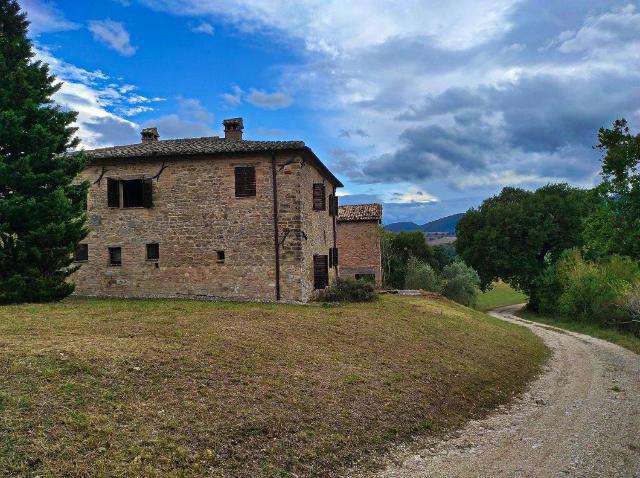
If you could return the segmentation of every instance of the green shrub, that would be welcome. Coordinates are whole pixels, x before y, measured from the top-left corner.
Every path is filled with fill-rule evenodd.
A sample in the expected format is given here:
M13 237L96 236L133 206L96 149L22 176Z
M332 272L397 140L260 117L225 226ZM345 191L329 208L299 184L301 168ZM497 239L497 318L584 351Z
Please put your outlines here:
M640 280L640 266L629 257L613 256L596 262L584 260L579 250L567 250L554 267L549 267L537 282L540 301L540 310L547 313L554 312L568 320L608 326L616 326L630 321L629 317L633 308L634 299Z
M456 261L451 264L444 267L441 277L442 281L442 292L444 296L454 301L467 306L473 306L476 301L480 279L476 271L461 261Z
M557 313L558 301L562 291L555 264L549 264L543 271L532 283L532 294L529 300L528 307L532 310L547 314L552 314Z
M378 296L373 285L369 282L360 280L356 280L352 278L339 278L336 283L322 291L317 299L326 302L366 302L376 300Z
M421 289L434 292L440 292L440 285L437 274L433 268L429 264L422 262L414 257L408 259L407 270L405 278L405 289Z
M622 317L618 319L617 328L628 330L640 338L640 281L637 282L626 287L621 297L618 302L618 307L622 313Z

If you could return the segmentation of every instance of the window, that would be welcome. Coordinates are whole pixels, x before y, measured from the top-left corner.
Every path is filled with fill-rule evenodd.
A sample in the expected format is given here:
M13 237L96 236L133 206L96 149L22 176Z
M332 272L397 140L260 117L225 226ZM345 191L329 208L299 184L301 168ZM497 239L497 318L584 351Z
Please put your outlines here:
M217 253L217 262L220 263L224 263L225 261L225 251L223 250L218 250Z
M146 259L150 261L155 261L159 260L159 244L157 243L150 243L146 244Z
M321 183L313 184L313 210L318 211L324 211L326 208L325 185Z
M251 166L245 167L234 167L235 179L235 197L251 197L256 196L256 186L255 167Z
M152 196L153 188L151 179L138 179L122 180L107 178L108 207L121 208L128 208L143 207L148 208L152 207Z
M314 273L314 289L323 289L327 287L328 283L328 255L314 255L313 259Z
M109 247L109 265L112 266L121 266L122 261L121 248L122 247Z
M74 261L79 262L89 261L88 260L88 244L78 244L78 245L75 251L74 257Z

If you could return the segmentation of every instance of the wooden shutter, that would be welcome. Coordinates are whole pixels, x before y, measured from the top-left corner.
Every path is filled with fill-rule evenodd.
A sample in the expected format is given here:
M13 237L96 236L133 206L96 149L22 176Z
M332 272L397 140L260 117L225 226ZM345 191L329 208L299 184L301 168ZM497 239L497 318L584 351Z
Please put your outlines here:
M256 196L256 186L255 167L235 167L234 171L235 173L235 197L249 197Z
M329 268L333 267L334 263L333 248L330 248L329 251L328 264Z
M142 203L143 207L147 208L151 208L153 205L153 186L152 179L143 179L142 190Z
M108 178L107 181L108 205L108 207L119 207L120 205L119 181L114 179Z
M326 209L325 185L321 183L314 183L313 186L313 210L322 211Z
M332 253L333 258L333 262L332 263L333 267L337 267L339 264L339 258L338 260L339 255L337 246L332 248L333 254Z
M334 195L333 199L334 215L337 216L338 216L339 207L338 200L338 196L336 196Z
M329 214L330 216L334 216L336 212L335 209L335 205L334 196L335 195L331 194L329 196Z
M328 255L314 255L313 259L314 271L314 289L323 289L327 287L328 283Z

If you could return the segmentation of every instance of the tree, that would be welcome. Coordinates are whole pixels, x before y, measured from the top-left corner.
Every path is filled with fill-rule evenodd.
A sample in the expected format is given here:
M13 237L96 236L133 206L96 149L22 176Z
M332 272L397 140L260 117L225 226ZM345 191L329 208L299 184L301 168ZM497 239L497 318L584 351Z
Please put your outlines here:
M0 251L0 302L44 301L59 299L72 292L74 286L64 280L76 269L72 266L72 254L77 245L86 235L84 207L88 185L71 183L85 165L83 155L65 155L66 150L79 144L72 126L77 113L63 111L53 103L52 96L61 86L49 72L48 66L39 61L33 61L32 43L26 38L28 23L16 0L0 0L0 229L5 237L12 238Z
M640 134L633 136L630 131L625 119L615 120L612 129L600 128L598 135L599 143L595 146L603 152L602 171L603 183L596 189L598 201L597 206L585 223L585 239L587 256L594 258L614 254L627 255L640 260Z
M548 264L555 263L565 249L582 245L582 223L593 203L592 192L571 187L565 184L550 184L532 192L517 188L504 188L499 195L485 200L479 208L470 210L458 221L456 248L462 259L479 273L482 289L488 288L494 281L501 279L529 295L531 308L537 309L536 281Z
M382 260L384 280L387 285L397 288L403 288L407 269L407 264L410 257L414 257L421 262L426 263L436 268L435 260L432 248L427 244L423 233L419 231L394 233L387 231L382 231L381 238Z

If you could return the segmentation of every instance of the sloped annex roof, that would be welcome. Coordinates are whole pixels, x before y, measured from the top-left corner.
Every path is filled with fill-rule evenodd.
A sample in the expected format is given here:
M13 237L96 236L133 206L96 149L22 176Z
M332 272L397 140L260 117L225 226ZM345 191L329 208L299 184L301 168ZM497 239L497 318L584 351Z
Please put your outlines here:
M287 151L298 150L308 152L320 168L338 188L343 185L303 141L260 141L224 139L217 136L208 137L147 141L134 144L108 147L83 151L90 159L101 160L147 158L155 158L189 156L236 154L241 153Z
M350 205L338 206L338 215L337 220L345 222L354 221L380 221L382 218L382 204L374 203L370 204Z

